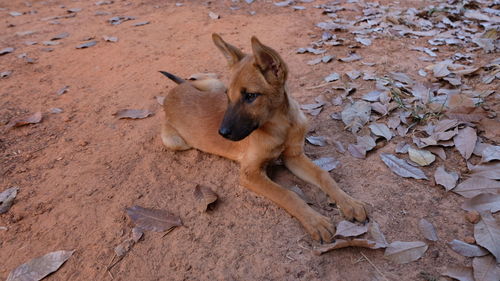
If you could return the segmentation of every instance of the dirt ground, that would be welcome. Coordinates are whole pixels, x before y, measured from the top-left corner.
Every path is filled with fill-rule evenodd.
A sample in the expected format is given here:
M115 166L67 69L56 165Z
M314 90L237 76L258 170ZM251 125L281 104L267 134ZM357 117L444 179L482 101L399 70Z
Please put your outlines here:
M288 64L290 71L289 85L293 97L301 103L312 103L325 89L305 89L322 83L323 77L334 71L340 73L355 69L370 69L376 72L403 71L418 79L417 70L426 65L408 50L416 39L378 38L371 47L358 49L365 62L377 63L372 68L359 62L306 65L313 55L295 53L296 48L308 46L321 32L315 25L322 12L312 6L326 1L302 4L308 9L300 11L274 6L271 1L256 1L250 5L243 1L184 1L180 7L173 1L148 0L140 1L117 1L110 5L97 6L91 1L48 0L32 2L29 7L26 1L4 1L0 3L0 49L14 46L15 52L0 57L0 71L13 70L11 77L0 79L0 124L26 113L41 111L44 115L41 123L8 130L0 126L0 191L13 185L21 189L11 210L0 216L0 225L8 228L0 231L0 279L6 279L10 271L28 260L56 250L76 250L72 257L55 273L45 280L112 280L106 269L117 245L129 234L133 225L123 209L135 205L168 210L179 215L185 225L165 235L149 231L111 271L114 280L344 280L353 281L384 280L374 266L390 280L422 280L421 271L437 279L446 265L471 263L453 251L445 243L473 235L473 225L467 222L460 207L464 199L427 181L405 179L391 173L378 157L381 152L393 152L397 142L391 142L371 153L363 160L336 151L333 145L323 147L305 146L311 159L333 155L342 165L330 173L346 192L369 204L371 218L377 221L389 241L412 241L424 239L416 226L422 217L436 225L439 238L438 242L429 242L429 249L422 258L409 264L397 265L385 259L383 250L352 248L337 250L317 257L309 250L317 245L294 218L267 200L246 190L238 184L238 166L233 162L197 151L173 152L163 149L158 131L163 117L155 96L165 95L174 85L157 72L164 70L186 77L193 73L205 71L218 73L227 82L226 61L211 42L211 32L218 32L227 41L249 52L251 35L276 49ZM340 106L331 106L315 117L309 116L312 130L317 134L347 144L355 142L355 136L343 129L343 123L330 119L329 114L342 110ZM280 181L289 186L296 183L314 201L313 208L337 222L342 219L337 209L330 206L326 197L316 188L309 186L285 172ZM220 197L217 207L209 213L200 213L194 206L193 188L197 184L209 185ZM155 116L139 120L120 120L111 114L122 108L151 109ZM432 164L465 171L465 164L456 151L448 154L448 160ZM82 8L75 17L57 19L60 24L52 24L46 17L65 15L68 8ZM62 32L71 34L58 45L45 47L41 43ZM113 16L132 16L137 19L114 26L105 22ZM85 49L74 49L87 37L94 37L98 45ZM355 98L373 89L374 83L361 81ZM329 53L341 57L348 54L347 46L329 48ZM400 1L407 5L427 5L434 1ZM23 53L37 61L31 64L16 56ZM104 42L103 35L118 37L118 43ZM57 95L56 91L67 85L69 89L64 95ZM222 17L214 21L208 15L211 10ZM27 12L22 16L11 17L9 11ZM51 107L64 109L60 114L50 113ZM135 27L132 23L150 21L147 25ZM95 16L96 11L108 11L108 15ZM37 45L25 45L24 41L38 41ZM26 36L16 32L37 31ZM49 47L55 49L49 53L41 49ZM373 266L361 254L367 255Z

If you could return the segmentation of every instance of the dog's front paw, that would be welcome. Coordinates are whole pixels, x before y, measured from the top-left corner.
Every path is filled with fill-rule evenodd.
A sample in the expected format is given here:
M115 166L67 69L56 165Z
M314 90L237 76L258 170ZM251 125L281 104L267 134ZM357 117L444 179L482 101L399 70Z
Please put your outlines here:
M367 218L367 213L364 204L360 201L356 200L351 197L348 197L343 200L338 202L337 203L337 204L340 210L343 215L347 220L351 220L355 219L360 222L364 222Z
M302 223L305 228L310 235L315 240L328 243L332 242L335 231L335 226L331 222L329 218L319 214L320 213L313 213L306 218Z

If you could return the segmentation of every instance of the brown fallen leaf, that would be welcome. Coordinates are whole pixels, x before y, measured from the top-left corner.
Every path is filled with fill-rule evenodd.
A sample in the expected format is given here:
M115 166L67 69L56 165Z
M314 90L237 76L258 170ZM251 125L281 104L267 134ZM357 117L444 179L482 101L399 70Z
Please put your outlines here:
M322 147L326 145L326 140L324 136L309 136L307 137L306 138L307 142L308 142L313 145L317 146L321 146Z
M426 243L420 241L408 242L395 241L388 245L385 251L384 256L390 260L398 264L402 264L411 262L416 260L423 256L426 251L428 247Z
M393 135L389 128L385 124L381 123L374 123L369 126L369 127L372 133L375 135L384 137L387 141L391 140L391 139Z
M445 166L441 166L436 169L434 176L435 180L436 183L445 187L446 191L452 190L456 185L459 178L459 177L458 173L454 172L447 172L444 167Z
M400 176L407 178L424 179L428 180L427 176L423 172L423 171L416 167L411 166L404 160L399 158L394 155L387 153L382 153L380 156L382 160L391 170L391 171Z
M474 281L472 267L460 266L448 266L446 270L443 274L445 276L453 278L460 281Z
M366 157L366 149L363 145L355 144L349 144L348 149L348 150L354 158L365 159Z
M434 225L425 219L421 219L419 223L419 228L424 237L428 240L432 241L436 241L439 239L438 238Z
M324 157L317 159L313 160L313 163L320 167L322 169L328 172L332 171L334 169L340 165L340 161L332 157Z
M476 177L480 177L497 180L500 180L500 162L493 162L491 163L483 164L470 167L468 168L471 172L471 176Z
M355 103L346 105L345 109L341 113L342 120L346 126L345 128L349 130L354 133L358 132L362 126L368 122L370 117L371 109L370 103L363 101L356 101Z
M469 211L475 210L479 212L489 211L493 213L500 211L500 194L485 193L481 193L465 201L462 206L462 209Z
M367 232L368 230L368 225L362 225L343 220L343 221L339 222L337 226L336 232L334 236L335 237L349 237L358 236Z
M496 145L488 145L483 149L481 154L482 158L481 161L482 163L489 162L493 160L500 160L500 146Z
M408 151L409 156L410 160L411 160L416 163L420 166L425 166L429 165L434 162L436 157L430 152L425 150L415 149L411 147L410 147Z
M452 250L461 255L467 257L477 257L487 255L489 252L483 248L476 245L474 245L458 240L454 240L448 243L448 244Z
M30 124L35 124L41 122L42 118L42 113L40 112L36 112L33 114L24 116L10 120L6 125L7 129L13 128L14 127L18 127Z
M42 279L46 276L59 269L59 268L75 251L66 251L62 250L49 253L43 256L39 257L33 259L28 262L21 265L12 271L7 278L7 281L37 281Z
M357 136L357 144L360 145L365 148L366 151L369 151L373 149L376 145L375 141L371 136L367 135L368 136Z
M450 119L443 119L439 121L438 122L434 128L433 132L437 132L436 133L440 132L444 132L450 129L457 127L459 124L458 120Z
M430 147L426 147L426 151L427 150L434 154L438 156L443 160L446 160L447 158L445 151L442 147L432 146Z
M455 145L455 146L462 156L467 160L470 158L475 147L477 139L477 135L475 130L473 128L467 127L459 131L458 134L453 138Z
M140 119L148 117L153 115L154 113L151 111L147 110L127 109L122 109L113 114L114 115L120 119L128 118L133 119Z
M490 212L481 212L481 219L478 223L474 225L474 236L477 244L485 248L493 254L498 262L500 262L500 223L492 216Z
M350 240L338 239L333 243L327 244L321 245L321 246L314 249L313 252L316 255L320 255L326 252L337 249L349 247L358 247L374 249L384 248L384 245L381 245L374 241L372 241L364 239L354 239Z
M138 226L145 230L149 230L158 232L162 232L170 229L177 226L182 226L181 219L167 211L163 210L145 208L138 206L134 206L132 207L126 208L127 213L133 222Z
M215 204L218 198L217 194L210 188L206 186L204 186L196 185L195 189L194 190L194 196L195 198L198 202L198 208L201 212L205 212L210 209L210 210L214 210Z
M384 235L380 229L380 227L378 223L372 219L371 219L369 224L368 225L368 231L367 233L369 238L374 241L379 245L386 247L389 244L386 239Z
M500 266L491 255L488 255L483 257L477 257L473 259L473 273L475 281L496 281L500 280L499 278L500 274Z
M498 193L500 190L500 181L492 180L487 178L481 177L472 177L462 182L456 187L453 190L453 192L457 193L467 198L471 198L479 194L484 193Z

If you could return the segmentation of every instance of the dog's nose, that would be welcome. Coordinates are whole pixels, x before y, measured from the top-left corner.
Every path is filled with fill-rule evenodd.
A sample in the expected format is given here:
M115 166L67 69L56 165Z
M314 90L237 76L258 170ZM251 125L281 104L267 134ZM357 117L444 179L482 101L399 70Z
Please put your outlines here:
M231 130L229 128L225 127L221 127L219 130L219 134L224 137L226 138L231 134Z

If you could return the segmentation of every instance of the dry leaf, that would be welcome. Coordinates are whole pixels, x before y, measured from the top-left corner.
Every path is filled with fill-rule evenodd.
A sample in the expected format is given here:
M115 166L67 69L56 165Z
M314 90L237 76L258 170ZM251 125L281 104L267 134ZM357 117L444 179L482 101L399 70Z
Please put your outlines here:
M367 232L368 230L368 225L361 225L357 224L347 221L344 220L338 223L336 232L334 236L337 237L349 237L358 236Z
M459 131L459 133L455 136L453 140L454 140L455 146L462 156L467 160L469 159L472 154L473 151L477 140L477 136L476 132L473 128L467 127Z
M450 74L451 73L448 69L448 66L453 63L452 62L451 60L445 60L434 65L433 69L433 73L436 78L444 77Z
M361 127L368 122L370 117L371 109L370 103L363 101L357 101L353 104L348 104L344 109L341 114L342 120L346 126L346 129L350 129L350 131L354 133L358 132Z
M132 207L126 208L127 213L133 222L138 226L145 230L150 230L158 232L162 232L170 229L177 226L181 226L182 223L179 217L174 215L167 211L154 209L145 208L138 206L134 206Z
M409 177L417 179L428 179L426 175L419 168L411 166L404 160L399 158L394 155L386 153L382 153L380 156L382 160L391 170L391 171L400 176L407 178Z
M349 247L357 247L368 248L372 249L385 248L385 246L383 245L378 244L377 242L364 239L356 239L348 240L340 239L336 239L334 243L321 245L321 246L314 249L313 252L316 255L320 255L326 252L336 249L344 248Z
M368 136L357 136L357 145L359 145L365 148L365 151L369 151L373 149L376 145L375 141L372 137L367 135Z
M372 219L368 225L368 237L369 237L379 245L386 247L389 244L386 239L383 233L381 232L379 224L375 221L373 220Z
M482 157L481 162L488 162L494 160L500 160L500 146L489 145L485 147L481 154Z
M30 124L33 124L41 122L42 118L42 113L40 112L36 112L36 113L18 118L12 120L6 125L7 129L9 129L13 127L18 127Z
M144 233L142 229L143 228L138 227L134 227L132 230L132 236L131 234L132 239L134 242L138 242L142 237Z
M489 253L488 251L483 248L476 245L469 244L465 242L458 240L454 240L448 243L448 244L452 250L461 255L467 257L476 257L483 256Z
M348 149L352 156L359 159L365 159L366 157L366 149L363 145L355 144L349 144Z
M491 255L489 255L482 257L477 257L473 259L473 273L475 281L498 281L500 276L500 267L495 260Z
M446 271L442 275L447 276L455 279L461 281L474 281L472 268L471 267L461 266L448 266Z
M481 212L488 211L494 213L500 211L500 194L482 193L465 201L462 206L462 209L469 211L475 210Z
M12 271L7 278L7 281L37 281L42 279L46 276L55 271L72 255L74 251L64 251L62 250L49 253L43 256L33 259L28 262L23 264Z
M392 72L390 73L393 79L395 80L409 85L412 86L414 83L413 79L412 79L407 75L405 73L399 72Z
M128 118L133 119L140 119L148 117L153 115L153 112L148 110L127 109L126 109L122 109L113 114L114 115L115 115L120 119Z
M343 144L341 143L343 142L338 141L334 141L334 143L336 146L336 150L340 153L344 153L346 151Z
M332 73L330 74L324 78L324 81L327 82L332 82L338 80L340 77L341 76L337 73Z
M438 237L435 228L432 223L431 223L425 219L421 219L419 223L419 228L424 237L428 240L433 241L437 241L438 239Z
M96 45L97 43L97 41L91 41L84 43L80 44L75 47L77 49L83 49L91 47Z
M17 196L17 193L19 189L18 187L11 187L0 193L0 214L6 213L11 207L13 205L15 197Z
M389 141L392 137L393 135L389 128L385 124L381 123L374 123L369 126L369 127L374 135L381 136L388 140Z
M379 100L379 96L383 93L380 91L373 91L366 94L362 97L362 99L370 102L374 102Z
M459 124L460 123L456 120L452 119L443 119L439 121L434 128L433 132L444 132L450 129L457 127Z
M379 102L376 102L371 104L371 109L376 112L383 116L387 115L389 111L388 106Z
M398 153L403 154L408 153L408 151L410 147L410 145L403 141L401 141L396 145L395 152Z
M435 161L435 156L431 153L429 151L416 149L410 147L408 151L409 156L410 160L421 166L425 166L429 165Z
M156 96L156 98L155 96L156 100L160 105L164 105L165 99L167 97L163 96Z
M124 241L116 246L114 250L117 257L120 258L124 257L130 250L134 244L135 243L133 239L127 239Z
M426 151L427 150L438 156L443 160L445 160L447 159L446 154L443 148L441 147L431 146L433 147L426 147Z
M490 163L479 165L473 166L468 169L472 172L471 176L476 177L481 177L491 179L500 180L500 162L492 162L494 163Z
M492 216L490 212L481 212L481 219L478 223L474 225L474 238L476 239L476 243L490 251L495 257L498 263L500 260L500 223Z
M208 209L213 210L213 209L218 198L217 194L211 189L209 187L197 185L195 186L194 193L195 198L198 202L199 207L198 209L202 212L206 212Z
M486 178L480 177L472 177L460 183L455 189L454 187L453 192L457 193L467 198L471 198L481 193L498 193L500 190L500 181L497 181Z
M333 170L334 169L339 166L340 162L334 158L332 157L325 157L314 160L313 159L313 163L320 167L322 169L328 172Z
M435 182L438 184L443 186L448 191L453 189L456 185L459 178L459 177L458 173L454 172L450 172L450 173L445 170L444 166L441 166L436 169L435 175L434 173Z
M423 256L426 251L428 247L426 243L419 241L411 242L407 242L395 241L388 245L385 251L384 256L390 260L398 264L402 264L411 262L416 260Z
M363 59L362 58L362 57L355 53L350 54L348 57L343 58L339 58L338 60L344 62L351 62L359 60Z
M325 137L321 136L310 136L305 139L310 143L317 146L321 146L322 147L326 145L326 141Z

